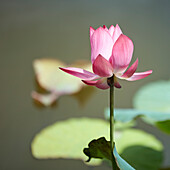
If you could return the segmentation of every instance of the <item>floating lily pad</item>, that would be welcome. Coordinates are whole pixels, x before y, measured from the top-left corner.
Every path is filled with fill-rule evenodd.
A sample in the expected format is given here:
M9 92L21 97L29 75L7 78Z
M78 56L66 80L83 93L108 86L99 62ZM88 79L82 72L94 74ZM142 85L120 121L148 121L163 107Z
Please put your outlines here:
M55 159L59 158L72 159L81 159L86 162L87 158L83 152L83 148L87 147L89 142L93 140L93 139L97 139L104 136L108 141L109 137L109 125L107 121L99 119L81 118L74 118L68 120L57 122L54 124L49 126L36 135L32 142L31 149L32 147L32 153L35 158L40 159L50 159L48 158ZM140 130L130 129L118 130L114 133L114 135L118 152L120 155L128 147L135 145L145 146L158 151L162 152L162 145L155 137ZM98 165L102 162L100 159L92 159L88 165ZM150 159L148 156L148 162Z
M165 120L167 121L156 122L156 125L158 128L166 133L170 134L170 120Z
M122 158L126 158L126 159L129 163L131 165L136 169L139 170L156 170L160 169L161 164L163 160L163 152L161 151L156 150L149 147L147 147L139 145L135 145L128 147L124 149L123 153L121 155Z
M32 97L39 102L46 106L48 106L55 102L60 96L73 94L79 92L85 84L81 82L81 80L60 70L59 67L66 67L67 65L61 61L60 61L56 59L49 59L43 58L41 59L36 59L33 63L33 65L36 76L37 81L40 87L44 89L49 93L47 94L42 94L38 92L34 91L32 93ZM77 62L70 66L79 67L91 71L91 63L86 61L80 61L82 62Z
M170 114L165 113L161 112L151 111L135 109L115 109L114 112L115 110L114 117L115 115L115 120L118 121L126 123L134 120L135 118L140 117L146 117L155 122L162 121L170 120ZM106 119L109 119L110 115L110 111L109 108L106 108L105 111L105 115Z
M135 94L133 102L134 107L137 109L151 111L161 112L168 113L170 114L170 81L158 81L156 82L155 82L148 84L144 86Z
M158 82L154 82L142 87L136 94L133 101L134 107L136 109L141 110L145 110L151 112L160 112L158 113L152 114L152 118L157 117L157 120L155 120L160 122L154 122L157 127L158 127L165 132L170 133L170 91L170 81L156 81ZM164 123L159 121L165 121Z
M128 129L123 131L123 135L122 136L116 143L117 148L118 152L122 158L126 160L131 166L138 170L155 170L159 169L162 163L163 159L163 147L159 141L153 136L143 131L134 129ZM127 168L123 169L126 170L126 169Z
M142 87L136 94L133 101L134 107L134 109L115 109L115 120L121 122L134 122L133 120L137 117L142 117L142 119L146 122L150 124L155 125L161 130L167 133L170 133L170 81L156 81L158 82L151 83L147 85ZM106 119L109 119L109 108L105 108L105 115Z
M145 132L141 130L130 128L132 129L127 129L122 131L122 133L121 137L117 139L116 144L116 145L118 152L119 153L121 154L125 148L132 146L137 145L148 147L158 151L162 151L163 149L163 147L161 143L152 135Z
M107 138L109 137L109 126L108 122L100 119L80 118L76 118L74 119L70 119L65 121L57 122L54 124L44 129L38 134L35 137L32 143L32 153L35 158L41 159L56 158L77 159L81 159L84 161L88 160L87 159L83 152L84 147L88 145L89 142L95 138L98 138L104 136ZM98 165L102 162L101 161L100 159L93 159L90 164L91 165Z

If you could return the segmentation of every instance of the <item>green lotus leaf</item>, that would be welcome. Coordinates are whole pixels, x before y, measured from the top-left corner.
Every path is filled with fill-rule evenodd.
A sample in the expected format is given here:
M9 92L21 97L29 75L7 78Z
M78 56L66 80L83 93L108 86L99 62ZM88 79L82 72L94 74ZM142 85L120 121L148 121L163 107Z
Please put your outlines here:
M120 156L117 152L116 147L115 145L113 153L116 160L117 164L120 169L121 170L136 170L129 164L121 157Z
M66 67L69 65L67 65L63 62L57 59L41 58L42 59L38 59L34 60L33 65L36 77L39 87L49 93L40 93L36 91L33 91L31 95L34 100L39 102L40 103L45 106L49 106L53 104L60 96L65 95L71 95L79 92L82 88L86 86L81 80L60 70L59 67ZM79 61L68 66L81 68L91 71L91 63L86 61Z
M135 123L130 121L133 121L135 118L140 117L144 117L148 119L148 121L154 122L165 121L170 119L170 114L165 113L161 112L151 111L135 109L130 109L126 108L128 109L115 109L115 116L114 116L116 121L122 122L125 123L129 122L133 123ZM110 112L109 108L106 108L105 111L105 118L109 120L110 116ZM126 125L128 124L123 124ZM132 123L131 125L133 125Z
M57 122L54 124L45 128L40 133L36 135L32 143L32 153L35 158L42 159L46 159L50 158L54 159L56 158L81 159L86 162L87 158L83 152L84 147L88 145L89 142L95 138L98 138L104 136L108 139L109 135L109 126L108 122L100 119L80 118L72 118L74 119L70 119L63 121ZM100 159L92 159L92 161L87 164L92 165L98 165L102 162L101 161Z
M84 150L83 151L85 155L89 157L90 158L86 161L89 162L90 162L91 158L98 158L103 159L112 160L112 155L110 149L110 141L108 141L104 138L106 137L100 137L100 138L92 140L88 145L88 148L84 148Z
M126 170L134 170L134 168L128 164L125 160L121 158L119 154L117 152L115 144L114 147L113 154L111 154L110 147L110 141L107 141L104 137L100 137L102 138L92 140L88 145L88 148L84 148L84 153L89 157L88 162L92 159L90 158L95 158L106 159L110 161L112 161L112 157L114 154L115 160L116 165L117 163L117 168L115 169Z
M144 86L136 93L134 97L133 104L136 109L143 110L159 112L163 112L168 114L169 113L170 115L170 81L158 81L156 82L155 82L148 84Z
M108 141L109 137L109 125L107 121L99 119L85 118L73 118L64 121L60 121L41 130L33 139L31 147L33 156L38 159L49 159L47 158L55 159L59 158L72 159L80 159L86 162L87 156L83 153L83 149L88 146L88 143L94 139L97 139L104 136ZM162 152L162 145L155 137L140 130L126 128L128 129L124 129L116 130L114 134L117 150L119 154L122 154L125 149L132 146L137 145L147 147L156 151ZM92 159L87 165L98 165L101 163L101 159ZM127 159L125 156L124 158L126 161ZM150 159L148 156L148 162Z
M160 169L161 164L163 160L163 155L162 151L155 150L149 147L147 147L139 145L132 145L134 146L126 147L124 150L121 155L122 158L126 158L126 161L136 169L139 170L156 170Z
M148 121L148 118L146 121L152 123L155 123L155 125L165 132L170 133L170 123L168 123L170 120L170 81L156 81L158 82L154 82L142 87L136 94L133 101L134 107L135 109L140 110L145 110L149 112L154 112L153 113L152 116L151 116L154 121L155 117L157 122L150 121L151 119ZM148 112L148 116L149 116L149 114ZM155 115L154 113L155 111Z

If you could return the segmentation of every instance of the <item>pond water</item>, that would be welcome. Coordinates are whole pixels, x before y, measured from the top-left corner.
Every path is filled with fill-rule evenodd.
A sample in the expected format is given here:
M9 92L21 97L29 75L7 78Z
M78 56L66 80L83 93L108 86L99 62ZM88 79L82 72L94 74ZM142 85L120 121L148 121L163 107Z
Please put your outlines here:
M8 0L9 1L1 0L0 4L0 54L1 60L0 65L1 87L0 92L1 96L0 119L0 133L1 137L0 144L0 161L0 169L5 170L15 169L34 170L58 169L63 170L71 168L76 170L80 169L85 170L90 169L97 170L110 168L106 165L102 165L101 167L91 168L85 165L82 161L76 160L66 160L62 159L56 160L37 160L32 157L30 149L30 144L35 134L45 127L57 121L66 119L72 117L80 117L84 116L91 117L99 117L103 118L103 110L108 104L108 90L104 91L96 89L87 102L82 107L75 97L65 96L61 97L58 102L56 107L48 108L40 108L35 105L31 98L31 91L35 89L35 77L32 65L33 60L39 58L56 58L64 61L69 64L75 60L84 59L90 60L89 25L95 28L104 24L108 26L119 24L125 34L133 40L135 47L133 62L138 56L139 60L139 71L153 69L153 74L146 79L135 82L129 82L121 81L122 89L116 91L116 107L125 108L132 107L132 99L136 91L143 85L153 81L161 79L166 80L170 77L169 67L170 59L169 55L170 21L170 9L169 11L170 1L149 0L137 1L132 0L126 1L117 1L107 0L103 1L95 0L91 1L75 0L70 1L68 0L53 0L49 1L41 0L34 1ZM165 141L170 138L160 132L154 130L154 132L167 145L166 159L164 163L167 166L169 161L168 154L169 148ZM149 131L145 124L140 123L141 127Z

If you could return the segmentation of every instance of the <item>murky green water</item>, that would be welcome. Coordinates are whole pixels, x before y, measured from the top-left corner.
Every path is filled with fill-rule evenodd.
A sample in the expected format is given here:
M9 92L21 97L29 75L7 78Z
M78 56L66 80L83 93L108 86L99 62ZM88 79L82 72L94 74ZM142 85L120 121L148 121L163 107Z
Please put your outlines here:
M166 0L162 1L156 0L131 0L127 1L119 0L114 1L110 0L101 1L101 0L86 1L80 0L64 0L48 1L42 0L37 1L5 0L0 2L0 55L1 59L0 66L1 88L0 92L1 96L0 127L0 169L5 170L18 169L16 170L58 169L62 170L71 169L80 169L84 170L91 169L95 170L106 169L110 169L105 165L100 167L92 168L87 167L82 161L68 160L35 160L32 156L30 150L30 144L33 137L39 130L59 120L63 120L72 117L79 117L83 116L94 117L103 117L103 111L108 102L108 91L104 91L96 89L95 92L86 104L82 108L74 97L66 96L60 98L57 107L41 109L34 105L30 96L31 91L35 89L34 80L34 73L32 67L32 61L37 58L46 57L58 58L68 63L70 63L77 59L90 59L89 26L97 27L104 24L108 26L118 23L126 35L132 39L135 45L134 59L139 57L139 71L153 69L153 75L143 80L135 82L129 82L121 81L123 88L120 90L116 90L116 107L132 107L132 98L136 91L143 85L154 80L165 79L169 79L170 75L169 68L170 58L169 54L170 22L170 9L169 11L170 1ZM166 137L164 134L157 134L162 136L163 143ZM169 159L167 158L165 164L168 164Z

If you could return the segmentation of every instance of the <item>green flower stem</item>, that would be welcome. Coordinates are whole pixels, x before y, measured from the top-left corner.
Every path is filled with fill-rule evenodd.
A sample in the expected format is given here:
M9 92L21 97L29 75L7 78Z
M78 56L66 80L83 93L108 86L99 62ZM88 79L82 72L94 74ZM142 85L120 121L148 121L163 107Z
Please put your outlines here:
M114 74L112 77L108 78L107 82L110 87L110 141L111 145L110 146L112 157L112 169L115 170L117 169L117 165L115 159L114 155L113 157L114 142Z

